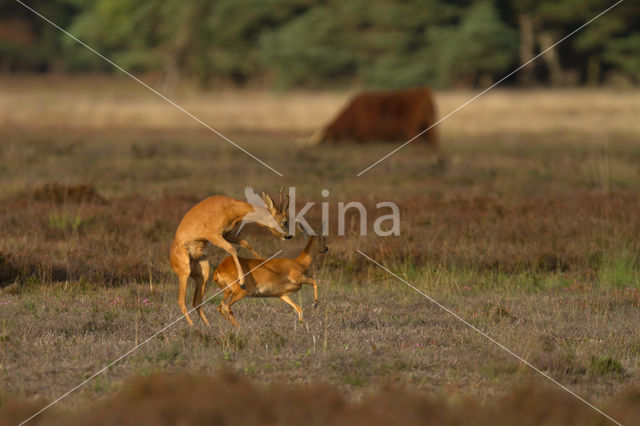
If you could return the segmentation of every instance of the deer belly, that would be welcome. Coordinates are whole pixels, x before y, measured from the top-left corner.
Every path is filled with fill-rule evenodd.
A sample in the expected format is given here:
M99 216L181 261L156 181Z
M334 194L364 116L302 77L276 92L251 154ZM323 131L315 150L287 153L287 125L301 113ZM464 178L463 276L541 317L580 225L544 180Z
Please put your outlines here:
M190 241L184 244L191 259L198 260L203 257L205 253L205 249L208 243L206 240L193 240L195 241Z
M301 288L302 285L291 282L276 282L274 283L261 283L257 285L252 295L254 297L280 297L289 293L297 291Z

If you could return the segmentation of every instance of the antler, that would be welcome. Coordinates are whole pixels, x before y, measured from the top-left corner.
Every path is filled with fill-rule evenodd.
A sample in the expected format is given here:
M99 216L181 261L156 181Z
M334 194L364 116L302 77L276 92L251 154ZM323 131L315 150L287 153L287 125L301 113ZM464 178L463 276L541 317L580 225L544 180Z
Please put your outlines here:
M285 213L286 211L287 213L290 202L290 198L288 194L285 197L285 201L283 209Z
M281 186L280 193L280 205L283 213L286 213L288 209L289 205L289 196L287 195L285 196L283 192L283 186Z

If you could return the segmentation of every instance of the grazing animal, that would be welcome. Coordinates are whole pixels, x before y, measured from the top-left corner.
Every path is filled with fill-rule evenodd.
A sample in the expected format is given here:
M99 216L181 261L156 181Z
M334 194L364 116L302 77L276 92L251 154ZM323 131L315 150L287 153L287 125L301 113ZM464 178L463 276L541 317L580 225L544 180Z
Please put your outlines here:
M244 286L243 270L232 242L246 248L256 257L261 257L246 241L240 238L237 234L243 220L254 222L271 230L274 235L283 239L290 239L287 210L289 202L288 197L283 197L283 188L280 192L280 206L276 206L270 196L263 192L261 198L266 208L220 195L210 197L193 206L181 220L171 246L170 259L172 268L179 278L179 287L178 304L188 323L194 325L185 306L186 287L190 276L197 282L192 304L204 322L209 325L201 306L210 270L210 266L204 252L208 242L223 249L231 255L231 262L235 264L239 285ZM250 193L257 197L250 187L245 189L249 200Z
M373 92L364 92L357 94L332 122L316 133L308 141L312 143L360 142L379 141L397 142L409 140L431 126L436 122L436 110L431 91L425 86L401 90ZM438 144L438 135L435 127L416 138L435 148Z
M230 322L236 326L240 326L231 309L233 304L246 297L276 297L293 307L298 314L299 322L303 322L303 315L302 308L293 302L288 296L299 291L303 284L311 284L314 289L314 309L318 304L318 292L316 280L305 275L311 264L317 255L327 252L326 237L317 231L315 235L310 235L305 247L299 256L293 259L285 258L274 258L261 265L264 260L239 258L243 269L252 271L247 275L244 290L236 281L238 276L231 257L225 258L213 273L213 279L224 292L224 296L218 308L219 312Z

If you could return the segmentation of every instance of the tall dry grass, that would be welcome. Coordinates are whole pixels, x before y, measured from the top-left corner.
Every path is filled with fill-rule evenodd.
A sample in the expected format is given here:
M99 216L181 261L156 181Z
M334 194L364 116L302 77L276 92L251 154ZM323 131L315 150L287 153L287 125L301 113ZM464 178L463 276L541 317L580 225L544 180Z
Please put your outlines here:
M621 90L607 89L504 90L497 88L483 96L440 124L443 140L508 140L514 136L543 141L550 138L595 142L623 137L628 141L636 140L640 135L640 124L635 118L635 112L640 109L640 98L636 89ZM58 127L107 129L122 128L167 129L194 129L202 126L146 89L124 76L100 77L12 77L0 76L0 112L3 127ZM166 95L218 130L233 132L271 132L301 135L310 134L335 116L353 92L313 92L305 91L279 92L221 89L205 91L184 87ZM441 91L434 94L440 116L448 114L478 93L471 91Z

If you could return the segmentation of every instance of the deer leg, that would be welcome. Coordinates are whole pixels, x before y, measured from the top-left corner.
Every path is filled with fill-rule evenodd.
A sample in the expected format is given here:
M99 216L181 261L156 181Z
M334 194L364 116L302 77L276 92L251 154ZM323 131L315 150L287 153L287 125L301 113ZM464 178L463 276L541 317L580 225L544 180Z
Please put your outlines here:
M185 303L186 292L188 280L191 272L189 255L188 255L186 247L183 246L174 242L172 246L170 259L172 268L177 275L179 280L179 285L178 304L185 318L192 327L193 323L188 313Z
M237 244L245 248L251 252L256 258L262 258L249 244L247 241L232 233L225 233L223 236L225 240L226 240L231 243Z
M222 302L223 302L228 305L229 303L229 302L233 296L233 292L230 290L228 289L224 291L224 296Z
M231 309L232 305L246 296L246 292L241 292L243 293L237 292L239 293L232 293L227 303L227 300L223 300L218 308L221 314L223 314L228 321L235 326L239 328L239 324L234 315ZM226 295L224 299L227 299Z
M317 308L318 304L318 291L317 282L315 279L304 276L303 276L299 283L306 284L310 284L313 286L314 292L314 298L313 309Z
M221 302L217 309L231 324L239 328L239 324L235 318L232 311L230 310L228 305L223 302Z
M192 261L192 270L191 275L194 279L196 283L196 289L193 300L193 306L206 325L210 325L203 311L202 304L206 288L206 284L209 276L209 262L205 258L198 261Z
M221 236L218 235L209 240L211 243L221 248L231 255L233 259L237 269L238 277L237 281L242 288L245 289L244 282L244 275L238 258L237 253L233 246L226 240Z
M298 314L299 318L299 320L302 324L303 320L303 317L302 308L296 304L290 299L288 295L282 295L284 296L280 296L280 299L294 308Z
M233 294L232 290L229 286L224 279L217 274L215 271L213 275L213 280L217 285L223 293L223 297L217 309L224 318L233 323L229 318L229 311L228 302L232 298Z
M187 284L188 282L189 274L185 274L180 276L179 277L179 290L178 303L181 310L183 314L189 325L194 326L193 322L190 317L186 307L185 301Z

